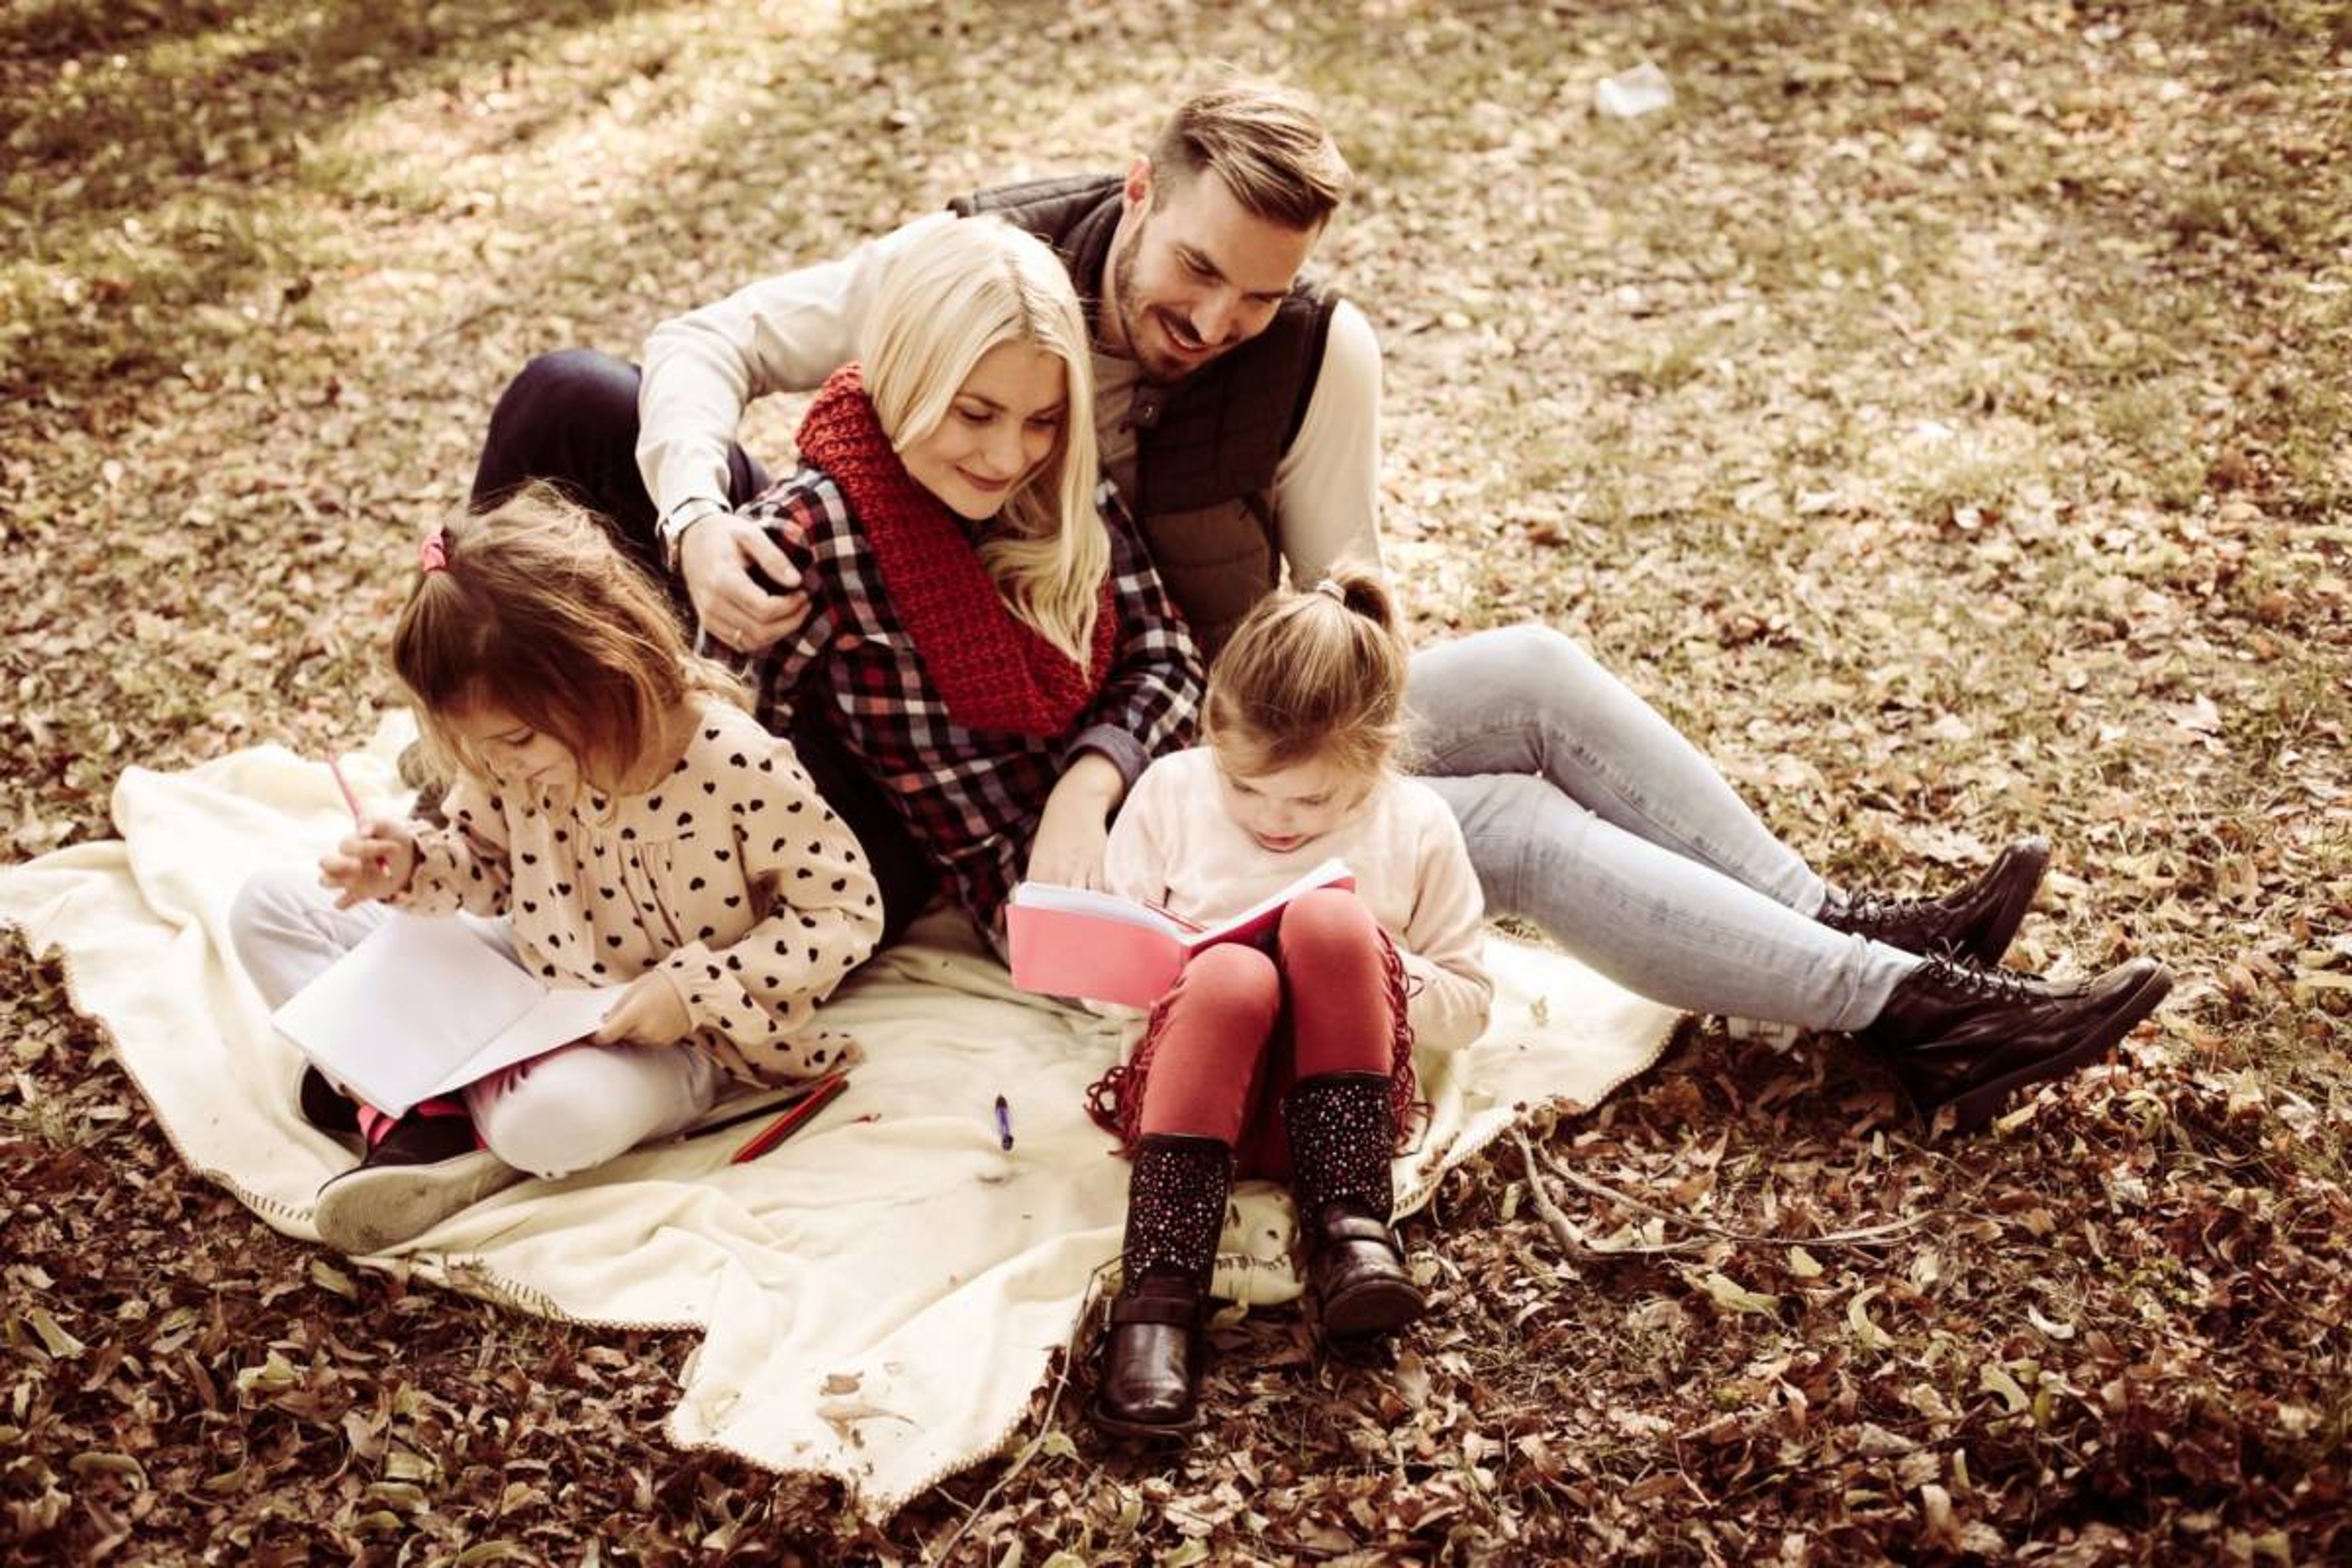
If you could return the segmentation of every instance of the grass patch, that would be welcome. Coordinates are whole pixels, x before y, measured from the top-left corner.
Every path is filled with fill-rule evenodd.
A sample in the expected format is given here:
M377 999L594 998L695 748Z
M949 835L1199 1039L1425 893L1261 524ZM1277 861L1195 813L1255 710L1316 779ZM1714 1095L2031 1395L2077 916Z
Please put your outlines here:
M622 8L609 0L455 7L406 0L377 5L335 0L310 7L164 6L110 24L58 22L70 7L37 6L10 21L20 38L39 41L36 56L0 70L12 111L0 234L8 254L0 290L0 391L72 395L222 354L238 332L213 312L271 309L271 296L298 298L353 254L335 198L361 184L362 160L331 147L343 126L375 105L481 70L487 63L529 58L573 29L593 26ZM419 205L415 174L382 177L381 191Z

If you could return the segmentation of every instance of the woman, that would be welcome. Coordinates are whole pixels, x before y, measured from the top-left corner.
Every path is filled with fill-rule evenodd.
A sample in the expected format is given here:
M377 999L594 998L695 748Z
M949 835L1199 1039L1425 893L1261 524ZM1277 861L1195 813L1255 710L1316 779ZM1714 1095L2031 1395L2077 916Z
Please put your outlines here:
M1190 742L1202 680L1195 649L1108 487L1097 490L1090 363L1084 316L1066 273L1045 243L990 218L950 224L892 264L860 339L860 361L836 372L818 393L797 435L803 466L750 506L791 559L811 595L807 622L760 662L761 717L772 731L802 731L821 716L992 942L1002 945L1002 905L1023 878L1098 887L1109 816L1148 761Z

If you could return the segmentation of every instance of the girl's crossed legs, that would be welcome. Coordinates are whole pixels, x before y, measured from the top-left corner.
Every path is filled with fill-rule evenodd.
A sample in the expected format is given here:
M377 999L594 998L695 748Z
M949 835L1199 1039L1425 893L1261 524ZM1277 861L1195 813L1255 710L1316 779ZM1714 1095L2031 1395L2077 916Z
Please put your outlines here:
M682 1131L711 1106L719 1088L716 1067L706 1054L689 1047L664 1049L582 1044L567 1047L492 1075L465 1089L463 1098L482 1143L504 1163L538 1176L559 1177L602 1163L643 1142ZM264 1000L273 1010L387 920L391 911L375 903L341 910L307 873L264 872L249 879L232 904L229 923L232 944ZM511 959L514 952L504 921L470 921L478 934Z

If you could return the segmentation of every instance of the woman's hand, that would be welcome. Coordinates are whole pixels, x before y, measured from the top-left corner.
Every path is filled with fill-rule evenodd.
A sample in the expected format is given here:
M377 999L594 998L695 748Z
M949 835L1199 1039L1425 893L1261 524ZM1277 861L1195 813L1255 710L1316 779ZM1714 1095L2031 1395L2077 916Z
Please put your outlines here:
M730 512L716 512L695 521L680 539L679 565L701 627L739 653L757 656L796 633L808 617L808 596L792 560L757 522ZM775 591L763 587L756 571Z
M1087 751L1071 763L1048 797L1033 846L1026 873L1029 879L1086 889L1102 889L1109 816L1125 793L1125 781L1116 765L1099 752Z
M406 889L418 860L414 830L406 822L389 818L369 818L319 861L321 885L337 892L336 909L346 910L362 901L389 900Z
M606 1013L603 1025L593 1037L596 1044L624 1043L649 1047L667 1047L685 1037L692 1027L692 1019L677 986L663 971L656 970L643 974L626 987Z

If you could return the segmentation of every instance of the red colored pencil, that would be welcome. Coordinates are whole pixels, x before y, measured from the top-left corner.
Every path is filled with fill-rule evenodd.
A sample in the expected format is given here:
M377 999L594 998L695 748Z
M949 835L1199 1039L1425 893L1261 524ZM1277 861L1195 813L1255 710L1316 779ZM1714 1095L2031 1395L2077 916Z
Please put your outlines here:
M818 1110L846 1087L846 1076L835 1073L819 1080L806 1094L751 1138L730 1160L730 1164L745 1163L768 1152L814 1116Z

